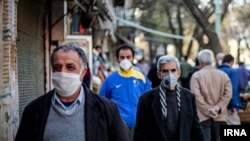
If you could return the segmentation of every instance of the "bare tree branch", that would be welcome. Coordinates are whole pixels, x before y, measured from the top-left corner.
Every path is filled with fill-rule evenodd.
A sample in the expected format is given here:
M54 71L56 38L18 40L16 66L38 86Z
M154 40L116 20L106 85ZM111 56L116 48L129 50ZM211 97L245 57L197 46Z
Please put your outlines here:
M183 0L183 1L191 12L194 18L199 25L200 25L204 32L207 36L209 40L209 46L212 51L216 54L217 53L222 51L220 44L219 39L213 28L209 22L208 19L205 18L205 14L199 9L197 4L193 1L195 0Z
M222 22L225 17L228 11L228 8L229 4L234 0L224 0L223 3L224 1L223 6L221 18L221 20Z
M177 16L176 14L179 29L179 31L178 35L182 35L183 37L183 30L184 32L183 28L181 14L181 6L179 3L177 6L177 14L176 12ZM183 41L181 40L177 40L177 47L179 50L180 55L179 53L180 57L181 56L184 54L182 53Z

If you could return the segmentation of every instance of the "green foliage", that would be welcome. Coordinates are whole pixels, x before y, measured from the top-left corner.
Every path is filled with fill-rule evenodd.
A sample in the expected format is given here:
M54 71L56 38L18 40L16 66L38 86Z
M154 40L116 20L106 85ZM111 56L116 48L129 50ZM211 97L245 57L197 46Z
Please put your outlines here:
M250 85L248 85L245 89L244 91L247 93L250 93Z

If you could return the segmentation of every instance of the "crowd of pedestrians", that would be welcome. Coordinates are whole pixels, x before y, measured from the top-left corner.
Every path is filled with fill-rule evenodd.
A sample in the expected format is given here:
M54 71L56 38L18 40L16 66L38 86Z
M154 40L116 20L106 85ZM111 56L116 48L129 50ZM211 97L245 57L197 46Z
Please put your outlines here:
M229 54L220 53L215 56L211 50L205 49L199 51L193 68L188 62L188 56L183 56L180 60L176 57L171 55L160 55L155 58L156 61L151 65L143 57L135 67L134 60L135 53L133 48L127 44L117 47L115 55L118 66L116 70L111 70L110 62L102 49L100 45L95 46L93 52L93 68L89 68L88 61L84 52L77 45L71 44L58 46L54 49L51 56L52 76L52 82L54 89L31 102L25 108L15 140L20 141L26 140L38 141L42 140L47 141L54 140L67 141L71 140L76 141L220 141L220 125L237 125L241 124L238 113L242 106L241 96L248 84L249 73L241 61L238 69L233 68L234 61L234 57ZM250 99L250 98L244 95L243 99ZM91 83L98 84L98 87L93 84L91 89Z

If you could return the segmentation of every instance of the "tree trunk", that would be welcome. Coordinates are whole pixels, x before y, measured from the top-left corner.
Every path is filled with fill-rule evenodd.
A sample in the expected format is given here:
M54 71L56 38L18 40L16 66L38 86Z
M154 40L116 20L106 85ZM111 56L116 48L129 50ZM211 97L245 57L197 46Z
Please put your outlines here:
M214 29L209 22L208 19L205 18L205 14L199 9L196 3L192 0L183 0L183 1L188 8L191 12L191 13L196 21L200 26L203 30L204 32L207 36L209 40L209 47L215 54L222 51L220 44L219 39Z
M166 6L166 14L168 18L168 24L170 29L172 33L172 34L183 35L183 30L181 16L181 6L179 5L177 5L177 9L176 16L177 17L176 22L178 25L178 30L176 30L175 26L174 28L174 24L171 19L172 19L171 12L170 13L171 9L171 8L167 3ZM181 57L183 55L182 48L183 44L182 40L178 39L171 39L173 40L176 47L176 55L177 57Z
M186 55L189 56L190 55L193 44L194 40L191 40L188 46L187 53ZM196 28L195 26L193 36L195 38L194 34L195 35L199 35L197 34L199 30L199 28L196 24Z
M177 16L177 22L179 26L178 25L179 29L178 35L179 35L183 36L183 32L184 30L183 29L181 15L181 5L177 5L177 13L176 18ZM182 49L183 45L183 40L177 40L177 47L179 51L179 57L182 57L183 55Z

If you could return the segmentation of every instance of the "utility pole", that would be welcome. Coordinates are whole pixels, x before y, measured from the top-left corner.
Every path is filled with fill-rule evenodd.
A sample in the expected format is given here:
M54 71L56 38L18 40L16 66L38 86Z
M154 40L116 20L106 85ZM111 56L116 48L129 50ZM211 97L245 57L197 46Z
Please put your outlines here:
M220 39L221 35L221 5L220 7L221 0L214 0L215 6L215 13L216 17L215 24L215 30L219 39Z

